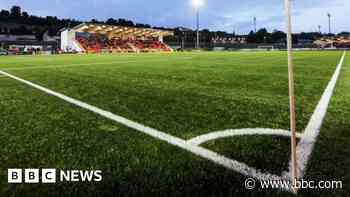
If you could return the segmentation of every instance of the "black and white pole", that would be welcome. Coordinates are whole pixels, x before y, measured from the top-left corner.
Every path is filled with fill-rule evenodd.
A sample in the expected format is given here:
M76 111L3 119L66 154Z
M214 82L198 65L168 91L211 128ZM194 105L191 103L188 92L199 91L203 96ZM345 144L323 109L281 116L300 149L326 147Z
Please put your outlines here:
M294 73L292 53L292 27L291 0L285 0L285 3L287 19L286 23L287 27L287 44L288 66L289 89L290 111L290 118L291 140L291 163L292 161L291 168L291 178L294 186L296 184L294 184L298 177L297 163L296 144L296 120L295 105L294 84ZM294 191L295 192L296 192L296 188L293 187Z

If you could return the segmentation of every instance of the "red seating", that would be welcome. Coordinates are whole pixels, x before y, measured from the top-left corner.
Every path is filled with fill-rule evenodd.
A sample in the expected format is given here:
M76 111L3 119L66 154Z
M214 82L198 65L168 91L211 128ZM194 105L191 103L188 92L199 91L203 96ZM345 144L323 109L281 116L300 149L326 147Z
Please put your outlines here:
M117 52L149 52L166 51L168 52L172 50L168 46L161 42L153 40L145 40L123 39L108 39L104 36L95 34L90 34L89 38L83 37L77 37L76 39L80 45L84 48L86 52L91 53L98 53L102 51Z
M101 50L107 47L106 42L107 41L106 38L103 37L95 34L91 34L88 38L82 37L78 37L77 40L84 49L89 53L97 53L101 52Z

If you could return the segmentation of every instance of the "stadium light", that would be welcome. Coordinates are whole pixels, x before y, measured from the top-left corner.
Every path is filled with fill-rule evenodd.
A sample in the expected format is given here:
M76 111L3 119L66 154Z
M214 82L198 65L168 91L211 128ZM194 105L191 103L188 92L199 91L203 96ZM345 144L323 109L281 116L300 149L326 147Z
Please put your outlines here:
M318 25L318 30L320 34L322 34L321 31L321 25Z
M288 63L288 67L289 89L290 111L290 118L291 140L291 177L294 187L296 181L298 177L297 164L296 143L296 120L295 105L294 84L293 62L292 53L292 26L291 5L291 0L285 0L286 14L287 18L286 22L287 30L287 43ZM292 187L295 193L297 192L297 188Z
M257 18L255 17L253 18L254 28L254 32L257 33Z
M204 5L204 0L192 0L192 6L197 10Z
M196 16L197 28L196 32L197 30L196 47L198 49L200 48L199 33L199 10L203 5L204 7L204 0L192 0L192 5L193 7L196 11Z
M328 24L329 30L329 34L331 34L331 14L329 13L327 14L328 18Z

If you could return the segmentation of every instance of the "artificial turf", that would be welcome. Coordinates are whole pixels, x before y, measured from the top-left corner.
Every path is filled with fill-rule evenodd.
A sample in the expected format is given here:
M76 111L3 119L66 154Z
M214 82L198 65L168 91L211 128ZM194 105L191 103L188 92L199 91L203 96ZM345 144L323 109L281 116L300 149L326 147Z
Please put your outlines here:
M233 196L239 194L243 196L276 196L289 194L276 191L249 191L244 188L245 177L173 146L157 140L91 113L8 78L0 77L0 141L2 145L0 152L0 196L80 196L139 196L143 195L164 196ZM178 137L188 139L214 131L235 128L253 128L257 127L287 129L289 124L286 56L284 52L267 52L247 53L236 52L216 53L151 54L127 55L81 55L0 57L0 69L51 89ZM309 119L341 56L341 52L295 52L298 131L302 131ZM290 155L289 150L289 140L285 138L262 136L236 137L206 143L203 146L268 172L280 173L287 168ZM58 183L54 185L13 185L6 183L7 168L102 169L104 180L100 183ZM349 95L343 93L350 81L346 74L350 65L349 60L345 63L339 86L326 121L323 132L331 137L337 138L335 147L346 145L349 128L347 120ZM317 153L317 147L310 166L309 178L317 177L317 160L333 153L333 149L326 149L327 154ZM343 155L336 154L336 161L348 163ZM326 176L336 170L330 164ZM343 119L337 118L339 109L344 115ZM349 175L345 175L345 182L350 184ZM327 178L341 178L344 173L336 173L339 177ZM328 136L321 136L319 143ZM348 190L335 191L342 194ZM331 145L328 140L323 140L327 145ZM310 191L302 191L307 195Z

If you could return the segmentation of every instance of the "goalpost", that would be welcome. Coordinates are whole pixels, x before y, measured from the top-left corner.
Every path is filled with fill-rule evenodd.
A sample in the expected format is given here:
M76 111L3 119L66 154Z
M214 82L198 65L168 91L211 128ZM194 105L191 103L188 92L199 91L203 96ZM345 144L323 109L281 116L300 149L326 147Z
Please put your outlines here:
M260 45L259 44L258 49L263 49L269 51L273 51L275 49L273 45Z

